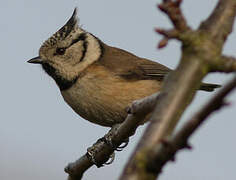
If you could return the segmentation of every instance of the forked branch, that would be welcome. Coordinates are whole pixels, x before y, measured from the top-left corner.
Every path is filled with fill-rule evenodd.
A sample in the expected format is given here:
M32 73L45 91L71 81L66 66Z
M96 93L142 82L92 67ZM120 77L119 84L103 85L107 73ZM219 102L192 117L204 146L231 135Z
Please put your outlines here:
M168 31L158 29L157 32L164 36L164 44L161 40L161 47L166 44L168 39L175 38L182 42L182 54L180 62L176 70L170 73L168 77L165 80L161 90L161 94L164 93L165 97L158 101L155 108L150 121L151 121L126 166L124 171L120 179L125 180L131 179L140 180L146 179L153 180L158 176L157 171L153 171L149 169L152 160L156 158L156 147L162 145L164 139L171 135L183 113L190 103L191 103L202 80L207 74L213 71L221 71L225 72L234 71L228 64L232 64L233 61L229 60L229 58L222 63L222 48L226 38L232 30L234 20L236 12L236 0L219 0L217 5L212 14L203 24L198 30L191 30L187 25L186 21L181 12L180 8L181 0L163 0L162 4L159 6L162 11L167 14L169 18L174 25L174 30ZM223 63L223 68L219 68Z
M218 3L213 12L208 19L201 24L200 27L201 30L209 32L209 34L207 35L211 36L214 41L218 41L218 44L222 46L225 41L230 33L232 32L233 23L235 18L236 10L235 0L219 0Z
M154 155L154 159L150 159L149 161L148 168L149 170L158 174L160 173L164 165L169 161L175 159L175 154L180 150L186 148L190 148L192 147L188 145L188 140L193 133L201 126L203 122L207 120L207 117L211 115L214 111L218 110L224 106L224 105L228 105L226 101L225 102L225 97L236 88L236 75L234 78L207 103L188 121L184 124L182 128L172 137L168 139L164 140L162 144L157 146L155 149Z

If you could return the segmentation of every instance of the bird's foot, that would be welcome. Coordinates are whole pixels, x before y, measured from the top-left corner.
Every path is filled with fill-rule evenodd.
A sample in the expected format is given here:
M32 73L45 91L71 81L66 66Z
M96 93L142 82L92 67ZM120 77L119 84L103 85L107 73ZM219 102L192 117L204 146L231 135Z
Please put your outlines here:
M113 144L111 140L106 140L106 143L112 148L116 151L121 151L127 146L129 142L129 138L128 138L123 141L125 142L121 142L123 143L117 147L117 146Z
M117 130L119 127L119 125L116 125L111 128L111 129L105 136L97 140L97 141L93 146L88 148L87 151L87 156L91 161L94 164L98 167L103 167L101 166L112 164L115 158L115 152L113 152L107 160L108 161L98 162L95 157L99 152L101 148L101 147L104 143L108 145L113 151L121 151L127 146L129 142L129 138L125 139L123 143L120 145L119 146L116 142L112 141L112 136L113 138L117 131Z
M96 142L98 143L95 143L91 148L90 146L87 150L87 154L86 154L87 156L93 164L95 164L98 168L103 166L106 165L112 164L115 158L115 153L113 152L107 160L106 162L98 162L95 157L96 157L96 156L99 151L99 149L97 145L103 140L98 139L100 140Z
M112 142L112 137L117 133L117 129L118 129L120 124L116 124L118 125L113 126L109 132L101 139L115 151L121 151L127 146L129 142L129 138L125 139L119 146L113 141Z
M104 165L109 165L113 163L115 159L115 152L113 152L110 156L107 162L104 163Z
M101 163L97 162L95 157L98 151L95 145L92 146L87 149L87 154L86 155L90 161L98 167L98 168L103 166L103 163Z

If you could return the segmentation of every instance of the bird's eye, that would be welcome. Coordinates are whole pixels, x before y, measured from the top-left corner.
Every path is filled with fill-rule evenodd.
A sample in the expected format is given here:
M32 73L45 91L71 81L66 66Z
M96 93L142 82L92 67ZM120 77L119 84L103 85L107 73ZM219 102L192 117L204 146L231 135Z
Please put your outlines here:
M56 55L64 55L66 49L64 48L57 48L56 51Z

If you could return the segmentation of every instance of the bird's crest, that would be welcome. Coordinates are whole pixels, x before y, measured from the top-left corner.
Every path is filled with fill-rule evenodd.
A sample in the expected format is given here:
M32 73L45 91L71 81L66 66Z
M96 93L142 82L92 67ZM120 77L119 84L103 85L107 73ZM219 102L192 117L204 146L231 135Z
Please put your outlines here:
M79 27L78 24L79 21L77 17L77 8L75 8L71 17L63 27L62 27L47 40L43 43L42 47L47 47L54 46L59 41L61 41L65 39L68 35L73 34L73 32L76 32L76 29L77 31Z

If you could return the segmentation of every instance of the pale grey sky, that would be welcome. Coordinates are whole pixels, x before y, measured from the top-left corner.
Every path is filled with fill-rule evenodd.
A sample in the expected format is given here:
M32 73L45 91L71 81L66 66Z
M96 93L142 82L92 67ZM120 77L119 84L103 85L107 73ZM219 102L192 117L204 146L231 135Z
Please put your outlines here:
M139 56L155 60L172 68L176 66L180 56L179 43L171 41L166 49L160 50L155 49L160 36L153 32L154 27L171 27L167 17L157 10L156 5L160 0L139 1L133 0L101 0L97 1L87 0L42 0L38 1L28 0L10 0L1 2L0 11L1 42L0 47L1 51L0 72L1 87L0 102L1 109L0 118L0 180L20 179L29 180L43 180L47 179L54 180L65 180L67 175L63 170L67 163L75 160L85 153L87 148L99 138L103 136L108 129L94 125L82 119L65 104L54 81L45 74L40 67L25 63L29 59L37 55L40 45L67 21L75 7L79 7L79 17L84 29L94 34L107 44L125 49ZM236 145L234 140L235 134L236 120L236 92L227 98L234 103L219 113L213 115L210 119L190 140L194 148L191 152L186 151L179 153L175 163L170 163L165 167L160 179L165 180L175 179L180 180L212 180L235 179ZM105 179L117 179L144 128L140 127L135 136L131 138L129 146L124 151L116 153L116 158L113 164L99 169L92 167L84 176L85 180ZM183 9L189 23L195 29L203 19L207 17L217 2L216 0L184 0ZM200 107L212 94L200 91L194 101L184 116L182 122ZM236 32L229 37L224 50L225 54L235 55L236 39ZM223 84L230 79L231 75L213 74L206 78L207 82Z

